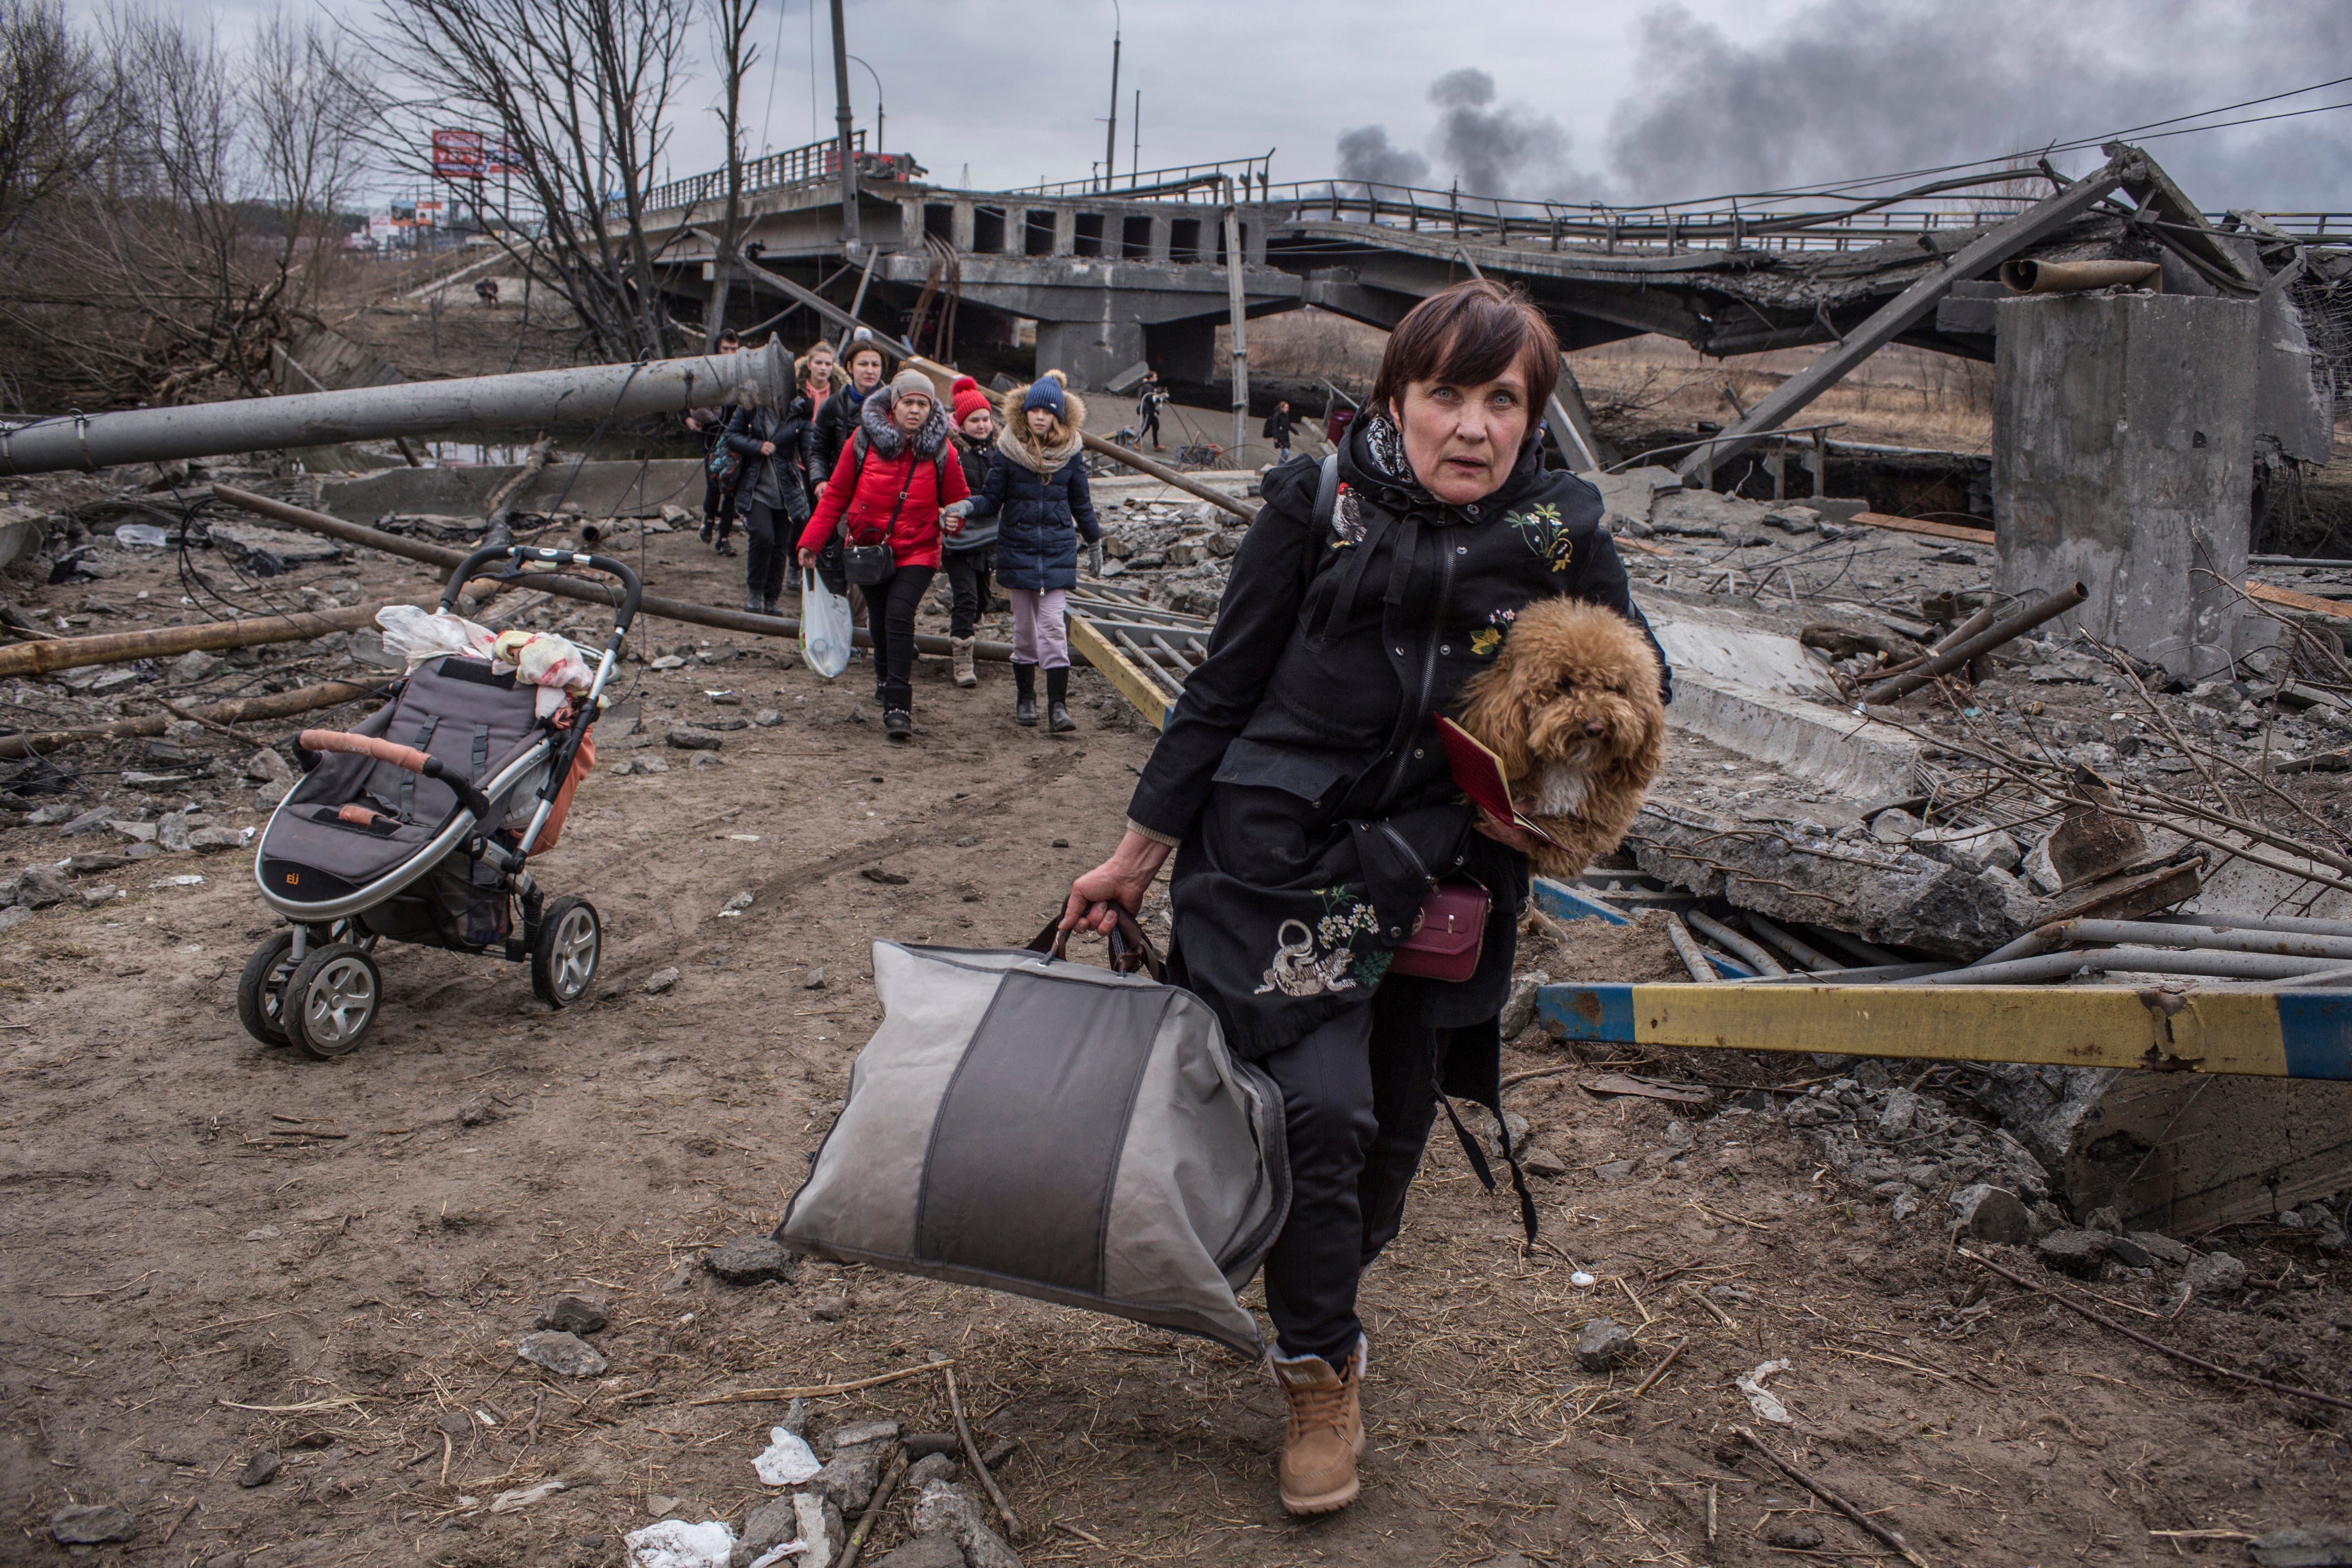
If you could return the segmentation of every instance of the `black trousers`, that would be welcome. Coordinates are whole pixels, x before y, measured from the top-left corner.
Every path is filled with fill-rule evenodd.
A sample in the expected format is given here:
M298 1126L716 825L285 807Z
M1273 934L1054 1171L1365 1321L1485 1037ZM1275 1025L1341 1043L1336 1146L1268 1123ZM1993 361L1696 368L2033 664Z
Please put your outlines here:
M984 546L971 551L947 551L942 557L951 593L951 636L960 639L975 637L977 620L987 612L992 595L991 579L993 563L993 546Z
M1160 444L1160 418L1156 409L1142 418L1137 433L1139 442L1148 438L1156 445Z
M728 538L730 527L739 514L738 492L736 488L722 486L719 477L707 473L703 513L706 524L715 520L718 526L718 538L722 541Z
M901 565L887 580L863 587L868 608L868 628L876 633L877 695L886 709L911 710L911 676L915 659L915 623L919 606L937 571L936 567Z
M1258 1062L1283 1091L1293 1195L1288 1217L1265 1263L1266 1298L1282 1356L1318 1355L1337 1368L1353 1350L1363 1329L1355 1310L1359 1278L1400 1230L1405 1202L1436 1114L1436 1032L1417 1023L1413 999L1393 986L1317 1027L1300 1040Z
M768 600L781 595L787 563L793 559L799 531L782 510L755 501L749 504L746 519L746 592Z

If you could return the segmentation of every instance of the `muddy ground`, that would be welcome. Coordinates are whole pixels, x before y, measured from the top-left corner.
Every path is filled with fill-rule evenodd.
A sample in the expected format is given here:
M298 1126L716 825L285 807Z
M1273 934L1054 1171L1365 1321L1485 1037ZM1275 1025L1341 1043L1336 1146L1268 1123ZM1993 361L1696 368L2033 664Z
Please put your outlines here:
M1003 667L966 693L924 662L912 746L885 743L859 667L828 688L774 648L629 678L646 722L780 710L783 724L730 732L712 768L669 749L609 743L542 878L602 907L609 942L593 1001L551 1015L517 967L387 945L385 1017L355 1056L323 1063L255 1044L237 1026L232 993L244 958L270 928L241 854L162 857L97 874L124 898L46 910L0 940L0 1497L18 1534L0 1560L61 1562L47 1521L68 1501L126 1506L137 1532L97 1555L175 1564L617 1564L622 1533L662 1517L742 1519L765 1494L751 1467L781 1404L700 1402L742 1389L844 1382L952 1355L982 1445L1015 1445L1001 1469L1034 1562L1577 1563L1895 1560L1733 1441L1756 1417L1731 1379L1769 1359L1793 1363L1769 1384L1795 1418L1766 1439L1906 1538L1931 1564L2245 1560L2228 1534L2344 1516L2351 1455L2336 1412L2199 1376L1957 1260L1928 1217L1898 1230L1770 1113L1718 1110L1742 1087L1819 1077L1810 1059L1694 1052L1641 1066L1726 1087L1706 1109L1593 1096L1570 1073L1526 1081L1507 1097L1569 1173L1537 1184L1546 1246L1523 1247L1512 1203L1483 1193L1450 1139L1433 1144L1403 1238L1367 1278L1371 1440L1361 1501L1318 1522L1286 1519L1269 1482L1281 1404L1260 1370L1215 1347L1029 1301L834 1266L803 1265L793 1283L730 1289L695 1264L702 1248L773 1226L877 1017L866 953L874 938L1017 944L1112 840L1152 735L1083 674L1075 736L1015 729ZM2268 1226L2225 1244L2251 1264L2252 1290L2174 1317L2162 1280L2092 1286L2111 1313L2199 1352L2343 1391L2352 1359L2343 1265ZM605 1377L570 1383L514 1357L540 1301L561 1289L608 1302ZM1580 926L1528 955L1556 978L1669 978L1674 963L1656 929ZM129 630L88 600L171 619L179 580L153 556L105 584L11 587L26 608ZM939 1430L944 1391L929 1375L816 1404L816 1431L875 1415ZM656 590L731 604L731 568L680 532L648 544ZM371 556L270 580L270 594L348 581L370 596L431 586L406 565ZM142 742L72 752L84 798L127 803ZM1595 1375L1570 1354L1580 1326L1601 1314L1640 1330L1630 1363ZM17 825L0 834L9 868L110 846ZM1535 1030L1513 1044L1507 1073L1575 1064ZM349 671L299 649L260 668L281 683ZM259 823L250 795L203 780L217 823ZM571 1489L503 1515L484 1507L500 1492L560 1477ZM649 647L703 644L697 630L647 622ZM257 1451L284 1458L268 1485L237 1484ZM620 777L611 764L652 755L669 771ZM878 1547L905 1538L904 1509L881 1522Z

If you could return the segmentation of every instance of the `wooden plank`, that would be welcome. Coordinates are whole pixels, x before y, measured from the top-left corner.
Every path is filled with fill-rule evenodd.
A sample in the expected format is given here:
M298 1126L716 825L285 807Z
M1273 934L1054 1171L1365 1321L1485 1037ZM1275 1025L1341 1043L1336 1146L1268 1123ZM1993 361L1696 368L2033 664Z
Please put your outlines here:
M2245 590L2249 596L2258 601L2310 613L2343 618L2352 618L2352 606L2294 590L2264 584L2248 583Z
M1109 642L1085 617L1074 616L1067 618L1067 635L1074 652L1113 684L1142 717L1157 729L1164 730L1174 701L1152 678Z
M1855 515L1851 521L1855 524L1960 542L1990 547L1996 544L1996 534L1992 531L1927 521L1865 511Z

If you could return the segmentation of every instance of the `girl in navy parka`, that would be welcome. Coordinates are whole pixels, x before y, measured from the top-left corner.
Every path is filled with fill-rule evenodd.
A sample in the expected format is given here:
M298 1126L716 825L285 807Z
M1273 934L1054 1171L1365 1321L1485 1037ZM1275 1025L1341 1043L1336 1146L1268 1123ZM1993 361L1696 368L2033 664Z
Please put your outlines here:
M1030 386L1005 394L1006 417L979 494L948 508L941 526L952 535L968 517L999 516L995 559L996 579L1013 608L1013 662L1016 683L1016 722L1036 723L1035 670L1045 667L1049 725L1056 732L1077 728L1067 709L1069 667L1064 603L1077 581L1078 539L1087 541L1090 572L1098 576L1102 566L1101 531L1093 508L1082 456L1083 402L1065 387L1062 372L1050 371Z

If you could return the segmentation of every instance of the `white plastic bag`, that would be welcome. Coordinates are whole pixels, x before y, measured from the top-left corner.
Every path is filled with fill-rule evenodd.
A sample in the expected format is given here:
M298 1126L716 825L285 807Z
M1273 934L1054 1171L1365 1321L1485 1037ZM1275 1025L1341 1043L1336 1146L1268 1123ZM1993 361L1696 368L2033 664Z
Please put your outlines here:
M816 674L828 680L840 677L849 663L853 643L854 626L848 599L830 593L814 569L804 571L802 601L802 648L804 663Z
M485 627L453 614L425 611L412 605L386 605L376 616L387 650L403 656L410 671L427 659L455 655L490 659L494 636Z

